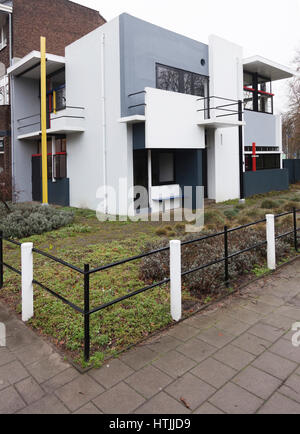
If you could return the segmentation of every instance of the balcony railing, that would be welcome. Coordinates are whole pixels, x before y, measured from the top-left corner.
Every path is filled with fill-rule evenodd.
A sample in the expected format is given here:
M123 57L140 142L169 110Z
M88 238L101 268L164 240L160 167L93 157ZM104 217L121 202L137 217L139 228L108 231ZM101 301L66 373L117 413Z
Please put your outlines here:
M197 109L197 113L203 113L204 120L215 119L227 117L234 117L238 120L242 121L242 117L243 113L242 108L242 102L240 101L227 98L214 96L199 98L197 101L201 107Z

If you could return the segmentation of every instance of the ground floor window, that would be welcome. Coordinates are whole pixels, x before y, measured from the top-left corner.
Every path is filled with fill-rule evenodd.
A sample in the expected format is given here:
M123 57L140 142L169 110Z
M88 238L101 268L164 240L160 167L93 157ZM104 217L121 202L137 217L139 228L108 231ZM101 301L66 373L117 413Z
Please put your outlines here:
M166 185L175 183L175 156L174 152L170 151L152 151L152 186Z
M280 154L260 154L256 155L256 170L281 169L280 168ZM246 171L252 171L253 169L253 156L251 155L246 155L245 157L245 161Z
M58 136L56 137L48 137L47 144L47 165L48 179L62 179L67 177L67 153L66 136ZM41 165L41 153L42 155L41 140L37 144L37 154L31 156L35 159L39 159Z

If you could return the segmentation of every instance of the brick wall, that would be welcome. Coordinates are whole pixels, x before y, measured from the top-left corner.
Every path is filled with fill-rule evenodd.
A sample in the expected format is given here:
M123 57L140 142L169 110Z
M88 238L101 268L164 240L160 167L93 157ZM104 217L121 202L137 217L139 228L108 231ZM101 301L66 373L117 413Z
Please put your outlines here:
M47 52L59 55L64 55L64 48L71 43L105 23L104 19L98 12L67 0L14 0L13 19L13 56L18 58L23 57L33 50L39 50L40 46L40 36L45 36L47 39Z

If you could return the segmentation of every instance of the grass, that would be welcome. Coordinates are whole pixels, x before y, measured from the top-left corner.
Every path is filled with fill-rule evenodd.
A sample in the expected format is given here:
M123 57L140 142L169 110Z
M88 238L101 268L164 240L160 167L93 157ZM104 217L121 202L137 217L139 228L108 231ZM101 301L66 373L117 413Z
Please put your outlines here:
M179 237L184 233L185 227L183 223L171 222L164 225L162 222L132 222L128 220L120 222L99 222L93 211L82 209L73 209L76 218L72 225L40 235L32 236L23 241L33 242L35 246L81 268L86 262L93 268L138 254L150 242L166 237L170 238ZM95 314L91 318L91 363L98 367L106 359L139 342L151 334L172 323L169 306L169 286L165 285L149 291ZM49 339L73 360L83 366L83 316L35 285L34 293L35 301L35 316L29 323L31 327ZM293 206L300 208L300 185L291 187L289 192L272 193L247 199L246 204L241 206L236 200L207 206L205 213L206 229L220 230L226 223L230 228L261 218L267 213ZM149 283L141 280L138 260L92 275L90 285L91 309L145 286ZM83 276L44 257L34 254L34 277L78 306L83 307ZM0 294L0 298L20 314L20 277L5 268L4 287ZM200 304L207 304L214 300L209 296L202 300L191 294L188 287L183 288L183 303L186 308L185 314ZM4 258L7 263L20 267L20 250L4 242ZM253 270L252 276L262 276L268 271L262 263ZM274 209L264 210L261 205L267 200L274 203ZM292 223L291 217L283 217L281 222ZM276 227L280 230L279 220Z

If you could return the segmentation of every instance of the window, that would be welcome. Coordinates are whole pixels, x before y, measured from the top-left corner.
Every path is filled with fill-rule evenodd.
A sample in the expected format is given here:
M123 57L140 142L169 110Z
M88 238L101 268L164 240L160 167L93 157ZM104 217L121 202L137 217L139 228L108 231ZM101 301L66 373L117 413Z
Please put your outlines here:
M175 182L175 157L174 152L170 151L152 151L152 185L154 186L174 184Z
M1 50L7 46L7 39L4 26L2 26L0 30L0 50Z
M8 76L6 75L0 78L0 105L9 105L9 83Z
M156 67L156 85L158 89L166 90L181 93L204 97L208 96L208 77L198 74L163 65L157 64Z
M278 154L258 154L256 160L256 166L257 170L279 169L280 169L280 155ZM246 167L246 171L252 171L252 155L246 155L245 158Z
M3 152L4 152L4 139L0 139L0 153Z
M272 85L270 80L259 75L246 72L244 72L244 109L249 110L265 113L273 114L273 100Z
M256 145L256 151L259 152L279 152L279 147L267 147L269 146L261 147L257 147ZM252 152L252 146L245 146L245 152Z

